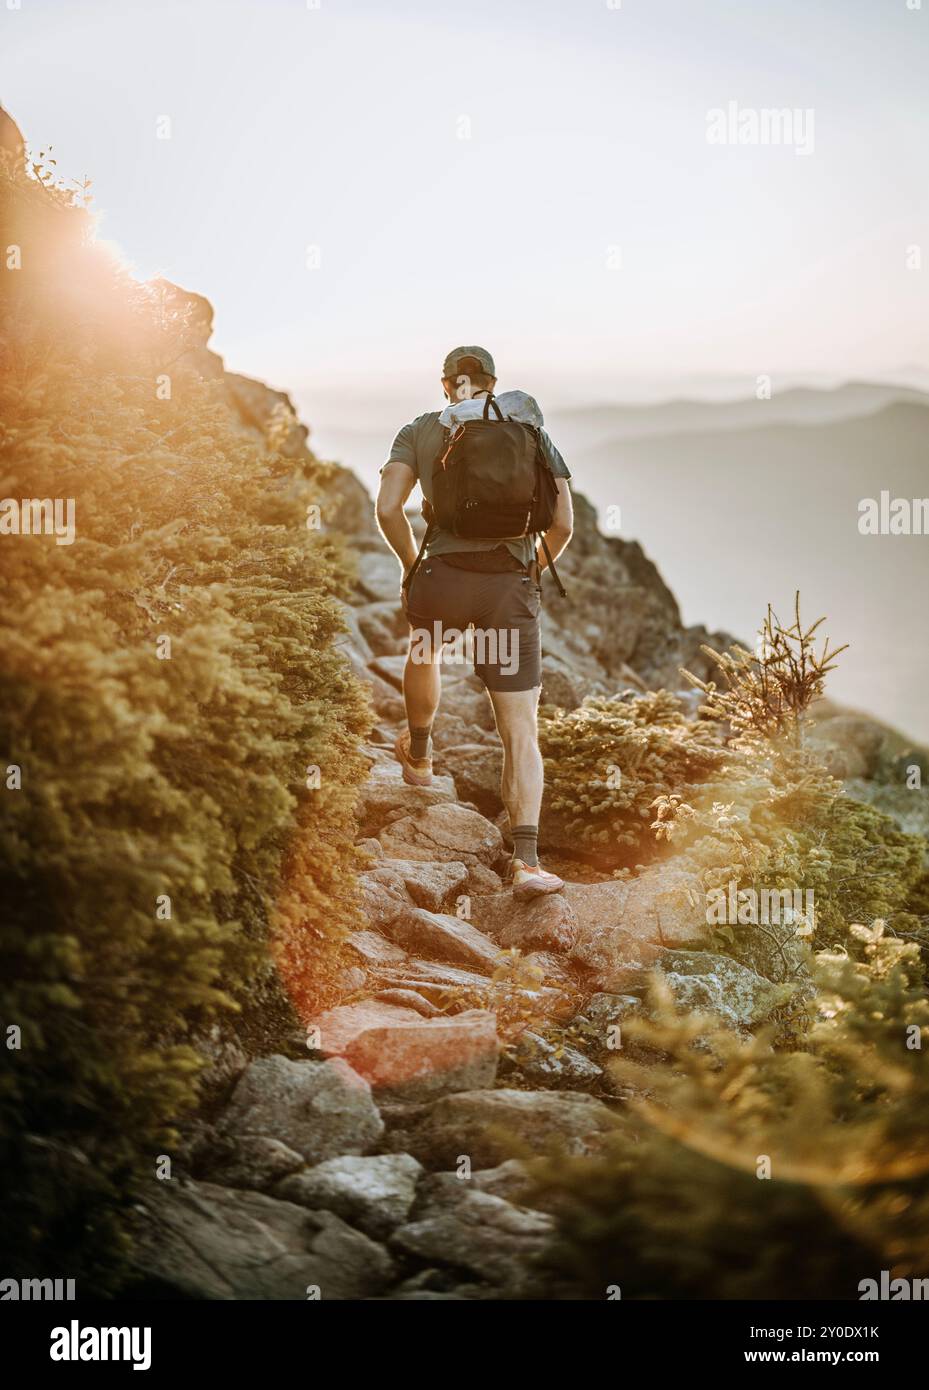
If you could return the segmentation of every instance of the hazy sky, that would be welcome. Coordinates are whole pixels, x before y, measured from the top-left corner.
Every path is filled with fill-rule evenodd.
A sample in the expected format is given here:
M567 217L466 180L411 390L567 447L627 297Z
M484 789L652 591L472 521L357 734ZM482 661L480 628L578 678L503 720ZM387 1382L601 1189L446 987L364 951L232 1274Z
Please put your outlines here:
M726 371L751 382L757 373L811 370L864 375L929 357L929 182L926 177L929 2L912 11L905 0L621 0L468 0L467 4L279 0L23 0L0 10L3 100L35 147L52 142L63 173L92 176L104 234L144 276L159 272L207 295L217 308L215 344L231 366L293 388L421 371L431 380L442 352L457 341L487 342L511 383L560 371L571 394L623 394L624 382ZM802 126L806 146L708 144L707 111L732 103L747 112L768 108L813 111ZM907 248L921 245L925 269L907 270ZM171 138L157 139L158 119L167 116Z

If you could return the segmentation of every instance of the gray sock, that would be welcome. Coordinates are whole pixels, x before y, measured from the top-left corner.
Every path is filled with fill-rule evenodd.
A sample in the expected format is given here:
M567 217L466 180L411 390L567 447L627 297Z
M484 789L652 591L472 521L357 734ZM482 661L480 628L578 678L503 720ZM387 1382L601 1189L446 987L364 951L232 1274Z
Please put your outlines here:
M514 845L514 856L529 866L538 866L537 846L538 825L524 825L511 828Z
M429 752L429 744L432 728L431 724L424 728L416 728L411 725L409 726L410 738L410 745L409 754L411 758L419 760L427 757Z

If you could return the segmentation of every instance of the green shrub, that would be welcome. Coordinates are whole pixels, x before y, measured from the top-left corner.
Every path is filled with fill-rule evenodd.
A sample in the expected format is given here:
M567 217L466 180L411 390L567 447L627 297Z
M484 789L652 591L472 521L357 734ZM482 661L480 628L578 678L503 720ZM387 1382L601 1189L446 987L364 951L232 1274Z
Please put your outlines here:
M188 319L130 276L93 240L88 214L66 193L7 170L0 181L3 246L20 246L23 267L2 273L0 490L6 498L75 498L76 540L59 546L52 536L0 534L4 591L2 660L3 866L7 910L0 948L0 1026L21 1028L21 1050L6 1049L0 1081L0 1157L6 1273L76 1275L82 1294L118 1279L119 1208L135 1184L152 1179L157 1154L170 1153L177 1120L194 1101L202 1059L197 1040L260 1002L268 1034L294 1026L297 1011L330 997L339 939L354 920L352 804L363 770L357 744L368 719L366 703L334 647L343 563L336 543L306 528L307 503L321 500L316 465L262 448L237 424L221 391L182 365L191 337ZM307 787L307 767L320 768L320 788Z
M541 711L539 725L547 788L546 812L561 825L562 839L607 867L627 865L655 854L657 847L650 825L654 817L652 807L656 797L691 786L724 761L724 749L706 725L696 725L685 716L680 700L665 691L613 699L587 698L578 709Z
M574 1296L603 1299L613 1284L628 1298L855 1299L859 1281L890 1268L895 1276L924 1277L929 1273L929 1162L923 1125L929 1087L922 1051L913 1045L914 1033L929 1043L929 1012L915 946L860 928L863 962L822 952L814 966L818 989L802 1051L774 1050L771 1032L743 1039L708 1017L679 1017L660 990L654 996L655 1019L624 1024L630 1038L660 1051L660 1063L614 1063L617 1077L636 1091L617 1134L598 1158L549 1160L536 1164L536 1198L558 1214L557 1261Z

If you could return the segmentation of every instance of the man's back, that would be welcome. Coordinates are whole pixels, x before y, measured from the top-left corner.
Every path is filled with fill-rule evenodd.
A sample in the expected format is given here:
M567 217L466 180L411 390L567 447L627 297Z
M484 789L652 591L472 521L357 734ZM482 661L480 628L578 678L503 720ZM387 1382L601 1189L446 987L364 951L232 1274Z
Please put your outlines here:
M448 433L440 422L441 411L431 411L419 416L400 430L394 440L384 468L393 462L401 462L413 471L426 501L433 504L432 469L447 443ZM473 551L490 551L503 544L521 564L528 564L534 559L535 543L532 535L505 542L495 539L472 539L459 537L437 527L430 540L428 554L432 556ZM570 474L561 455L544 429L539 429L542 450L555 477L568 479Z

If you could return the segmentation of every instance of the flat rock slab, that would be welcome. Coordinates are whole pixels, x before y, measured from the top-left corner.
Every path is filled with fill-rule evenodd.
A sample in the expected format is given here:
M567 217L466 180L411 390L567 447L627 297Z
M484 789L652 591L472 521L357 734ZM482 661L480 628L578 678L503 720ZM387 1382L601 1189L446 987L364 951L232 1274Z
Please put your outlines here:
M503 851L503 840L498 828L478 813L456 804L432 805L414 815L404 816L382 829L378 837L387 854L393 857L432 862L454 860L466 864L481 863L491 868Z
M352 932L347 939L349 944L358 954L367 966L374 968L401 964L406 958L406 953L399 947L388 941L378 932L366 930Z
M455 1170L462 1155L469 1159L473 1169L492 1168L508 1159L559 1150L571 1155L586 1155L598 1151L606 1135L617 1125L617 1118L607 1106L587 1094L568 1091L523 1091L502 1089L465 1092L444 1097L429 1105L397 1107L389 1116L389 1128L382 1145L386 1151L411 1153L429 1170Z
M423 1019L369 1029L354 1039L344 1053L352 1068L369 1082L376 1096L397 1100L419 1101L455 1092L493 1086L496 1074L498 1054L495 1014L484 1010L471 1010L449 1017Z
M329 1211L315 1211L259 1193L221 1187L210 1183L153 1183L157 1190L132 1212L135 1245L131 1261L138 1277L160 1282L180 1297L216 1300L307 1300L309 1288L318 1288L322 1298L336 1300L375 1297L385 1292L396 1279L395 1266L385 1249Z
M696 877L672 865L660 864L647 869L635 879L586 885L571 885L565 892L578 920L577 941L570 955L575 962L594 972L601 989L622 991L630 982L629 967L650 968L665 945L699 941L707 934L705 893Z
M343 1055L355 1039L370 1029L419 1021L421 1015L413 1008L375 999L367 999L354 1003L337 1006L317 1016L310 1025L318 1030L319 1050L328 1055Z
M315 1163L346 1153L362 1153L375 1146L383 1131L383 1123L371 1095L370 1085L342 1059L293 1061L279 1055L253 1061L239 1080L217 1129L236 1138L254 1135L271 1136L301 1155L306 1162Z
M562 893L541 896L527 901L518 901L509 891L474 896L471 905L471 920L505 949L516 947L528 951L540 950L566 953L574 946L578 933L578 924L569 899Z
M331 1159L288 1178L279 1184L275 1195L302 1206L328 1210L376 1239L383 1239L397 1226L406 1221L417 1192L417 1183L423 1170L420 1164L408 1154L385 1154L373 1156L345 1156Z
M408 952L488 972L494 969L501 954L501 948L480 930L469 922L448 914L438 914L419 909L399 911L396 916L382 925L381 930L395 944Z
M380 759L374 763L365 782L360 787L356 804L356 813L360 837L375 836L392 819L397 819L442 804L453 805L457 803L456 787L450 777L434 777L431 787L423 788L410 786L403 781L400 765L392 759Z

